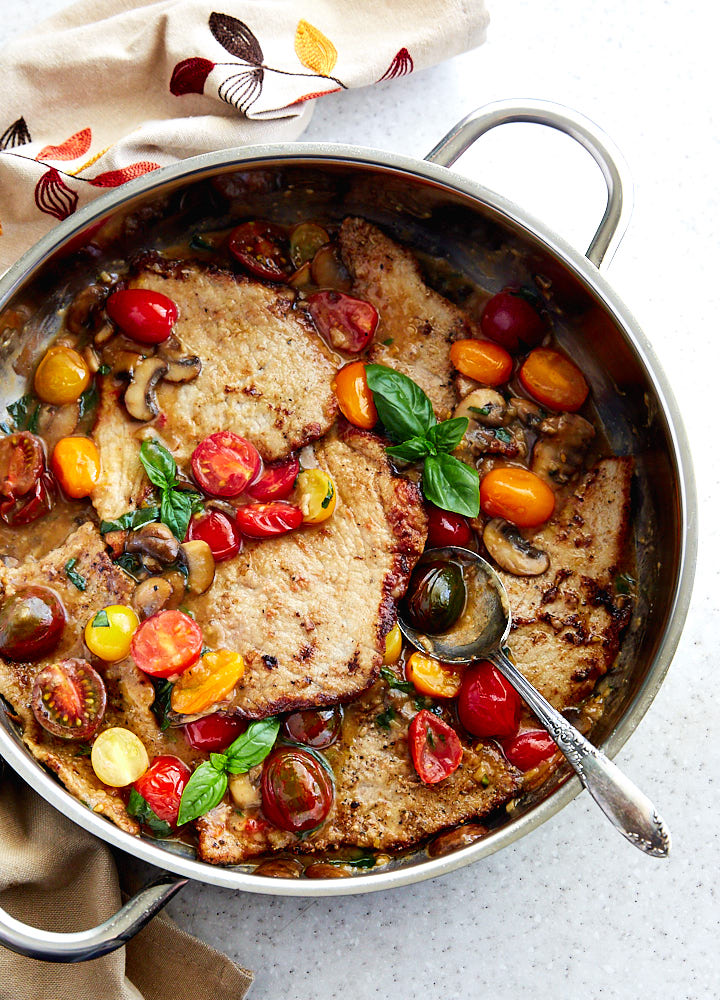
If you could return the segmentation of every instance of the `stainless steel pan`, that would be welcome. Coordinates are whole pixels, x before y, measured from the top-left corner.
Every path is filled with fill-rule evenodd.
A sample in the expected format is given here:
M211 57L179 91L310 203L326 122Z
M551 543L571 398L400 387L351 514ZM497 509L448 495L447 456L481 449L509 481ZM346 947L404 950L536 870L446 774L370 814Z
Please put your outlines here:
M363 215L421 250L443 258L490 289L543 274L553 285L559 339L589 375L596 406L614 452L635 455L637 469L634 514L640 605L606 689L605 710L591 737L613 757L644 716L669 667L686 617L696 560L696 502L688 446L677 406L647 338L600 272L616 249L628 223L631 186L623 160L610 140L593 124L576 113L544 101L498 102L471 114L453 129L423 161L358 147L298 143L233 150L200 156L158 171L107 194L63 222L28 252L0 281L0 307L26 300L43 303L37 320L51 337L57 310L98 261L73 264L66 251L102 220L111 220L121 237L171 242L178 226L217 215L269 217L284 221L311 217L333 222L352 212ZM421 850L381 870L346 879L308 880L276 879L255 875L251 865L220 869L197 860L189 848L126 834L81 804L31 757L9 719L0 718L0 754L35 790L68 817L111 844L166 871L102 926L79 934L55 934L27 927L0 910L0 943L25 955L70 963L100 956L126 941L190 879L251 892L299 896L341 895L391 888L438 876L487 856L535 829L578 794L580 782L563 771L492 824L487 838L444 857L430 858ZM535 122L566 132L586 148L601 167L609 195L603 219L584 257L513 203L448 169L475 140L492 128L507 122Z

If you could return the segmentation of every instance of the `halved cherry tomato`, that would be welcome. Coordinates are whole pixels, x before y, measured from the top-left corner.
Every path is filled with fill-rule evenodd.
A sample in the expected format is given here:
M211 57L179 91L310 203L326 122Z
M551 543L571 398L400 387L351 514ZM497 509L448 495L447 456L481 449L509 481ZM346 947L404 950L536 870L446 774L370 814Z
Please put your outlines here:
M469 520L461 515L440 509L434 505L428 504L428 512L429 516L427 548L450 546L467 547L471 542L473 534Z
M246 269L256 276L273 281L284 282L292 274L293 268L289 253L286 234L280 227L261 221L250 221L239 226L230 233L228 244L229 251Z
M482 511L491 518L500 517L522 528L536 527L549 519L555 509L555 497L551 488L537 475L526 469L518 467L497 467L486 474L480 482L480 502Z
M12 499L24 496L33 490L45 467L45 460L43 444L40 438L28 432L16 432L0 439L0 495Z
M334 800L334 789L331 774L315 755L299 748L281 746L272 751L265 759L261 782L262 806L267 819L281 829L297 833L308 831L316 828L327 818Z
M148 804L158 818L175 827L177 823L181 796L191 776L190 768L176 756L164 755L154 758L146 772L133 783L133 788Z
M463 669L457 665L443 662L433 657L415 651L408 660L405 670L406 675L418 691L431 697L442 698L453 698L459 693L463 675Z
M284 732L288 739L301 743L315 749L325 749L336 742L340 734L343 716L343 711L339 705L328 709L310 709L302 710L292 713L285 718L283 725Z
M384 665L390 665L395 664L399 659L402 651L403 635L397 622L388 633L385 640L385 650L383 660Z
M260 455L250 442L231 431L226 430L209 435L194 450L191 461L194 477L203 490L214 496L223 497L234 497L241 494L257 475L261 467Z
M194 748L208 752L219 752L225 749L239 736L247 730L248 722L242 718L221 713L214 713L200 719L187 723L182 727L186 740Z
M536 730L526 730L509 739L502 742L502 747L508 761L520 770L525 772L537 766L543 761L551 758L558 751L558 747L546 731L542 729Z
M98 612L87 622L84 633L85 643L90 651L105 662L117 662L127 657L135 631L138 627L139 619L133 608L127 605L110 605Z
M521 344L531 348L540 342L545 332L545 323L534 307L524 297L509 290L504 290L491 298L486 305L481 318L481 327L484 335L497 342L510 351L517 351Z
M147 289L133 288L114 291L106 301L106 310L110 318L128 337L141 343L156 344L167 340L178 317L177 305L167 296L162 293Z
M193 619L179 610L164 610L142 622L135 632L131 644L130 652L139 669L152 676L165 677L181 673L196 663L200 656L203 642L202 631Z
M462 758L462 745L455 730L428 710L423 709L413 717L409 727L409 748L414 767L422 781L427 784L436 784L448 777L457 769Z
M460 373L487 386L498 386L508 381L513 371L513 360L510 354L498 343L473 339L455 341L450 348L451 362Z
M235 522L223 512L207 508L204 512L193 516L189 523L186 540L200 540L206 542L209 546L216 563L229 559L237 555L242 546L242 538Z
M74 499L86 497L91 494L100 477L100 455L94 442L88 438L79 436L71 436L60 439L55 446L51 461L51 468L66 495Z
M48 665L37 674L33 685L31 706L34 715L39 724L52 735L67 739L86 739L94 734L100 727L106 707L106 690L103 680L97 672L86 660L73 658Z
M58 345L49 348L36 369L34 380L34 388L39 398L45 402L58 405L74 402L80 397L90 382L90 373L84 358L72 348L62 345Z
M307 302L311 316L320 334L334 349L351 354L358 354L365 348L372 338L376 330L379 318L377 310L370 303L336 291L320 291L308 297Z
M457 702L458 715L462 724L468 732L476 736L485 738L514 736L518 728L521 708L520 696L490 661L479 661L468 666L465 671Z
M337 372L333 384L339 408L347 420L355 426L366 429L372 429L378 421L378 416L371 391L368 386L364 362L357 361L346 365Z
M11 526L21 526L29 524L48 513L53 507L56 496L56 488L54 479L48 472L44 472L37 481L33 490L17 500L8 499L0 503L0 518Z
M538 348L530 353L520 369L520 380L525 388L538 402L552 409L575 412L583 405L589 392L589 387L581 371L569 358L557 351L547 348Z
M61 638L67 621L65 609L58 595L48 588L34 585L20 589L5 599L0 607L0 655L10 660L27 661L38 659L54 650Z
M318 524L328 519L334 512L337 500L337 491L333 480L329 475L319 468L309 468L299 473L292 501L301 509L303 516L303 522L307 524Z
M149 767L149 758L144 744L134 732L122 727L112 727L101 732L94 741L91 753L91 763L96 775L103 783L113 787L125 787L140 778Z
M244 660L239 653L226 649L207 652L196 664L185 671L173 687L171 698L171 706L174 711L181 714L192 715L202 712L226 698L231 692L244 673L245 667Z
M294 266L298 268L307 263L311 262L317 251L330 241L329 233L323 227L311 222L299 223L290 233L290 255Z
M265 466L261 474L246 490L246 494L254 500L265 501L286 499L292 491L300 468L298 459L293 457L283 462Z
M298 507L285 501L273 501L266 503L252 503L238 509L237 522L242 534L250 538L258 539L279 536L297 528L303 523L303 511Z

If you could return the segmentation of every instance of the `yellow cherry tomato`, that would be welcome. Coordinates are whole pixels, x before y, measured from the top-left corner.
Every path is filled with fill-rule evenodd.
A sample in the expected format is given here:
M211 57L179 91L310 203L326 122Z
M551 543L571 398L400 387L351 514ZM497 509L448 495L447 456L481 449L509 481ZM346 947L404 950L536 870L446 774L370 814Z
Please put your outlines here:
M124 605L113 605L101 609L87 624L85 630L85 643L92 654L107 662L116 662L128 656L133 635L139 624L138 616L131 607Z
M406 666L406 675L420 693L437 698L451 698L456 697L460 690L462 679L462 668L457 665L446 663L416 651L410 657Z
M100 477L100 458L98 450L93 441L85 437L71 436L62 438L57 442L52 455L51 468L66 495L74 499L86 497L91 494Z
M172 709L178 713L192 715L203 711L227 697L243 675L245 668L244 660L240 654L226 649L220 649L205 654L195 665L184 672L173 688L171 698Z
M589 394L589 387L581 371L569 358L557 351L547 348L537 348L528 355L520 370L520 381L528 392L543 405L553 409L574 412L582 406Z
M149 766L148 754L142 741L130 730L119 727L113 727L100 733L93 744L91 754L91 764L96 775L104 784L114 787L125 787L140 778L147 770Z
M368 385L364 362L357 361L346 365L337 372L333 385L339 407L342 413L351 424L364 429L372 429L378 421L378 416L373 397Z
M555 497L553 491L539 476L527 469L518 467L498 467L493 469L484 476L480 484L480 504L483 512L491 518L500 517L522 528L536 527L548 520L555 508Z
M383 662L386 666L394 664L399 660L402 649L402 645L403 637L399 625L396 623L387 635L385 642L385 650Z
M336 489L332 478L320 468L312 468L300 472L297 478L294 497L294 502L301 508L303 515L303 522L307 524L315 524L323 522L331 516L336 506Z
M503 384L510 378L513 368L513 359L506 349L494 342L474 339L465 339L454 342L450 349L451 362L460 373L466 376L489 386L497 386Z
M60 405L76 401L87 387L90 381L90 374L87 364L81 355L71 347L59 346L50 347L40 362L36 371L34 381L35 392L42 401L56 405Z

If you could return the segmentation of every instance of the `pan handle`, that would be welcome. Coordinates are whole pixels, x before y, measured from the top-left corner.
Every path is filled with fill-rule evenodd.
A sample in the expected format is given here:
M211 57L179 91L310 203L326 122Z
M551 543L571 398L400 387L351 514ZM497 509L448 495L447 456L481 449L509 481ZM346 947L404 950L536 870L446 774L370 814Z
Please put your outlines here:
M156 879L144 887L115 914L102 924L84 931L68 933L51 932L32 927L17 920L0 907L0 945L27 957L47 961L65 963L76 963L98 958L118 948L140 931L159 910L189 881L165 872Z
M609 264L626 231L632 209L632 179L623 156L609 137L589 119L576 112L555 103L536 100L511 101L494 102L472 112L450 130L424 159L449 168L481 136L496 126L508 123L523 122L546 125L571 136L589 152L601 169L608 190L608 200L602 220L586 252L586 257L597 267Z

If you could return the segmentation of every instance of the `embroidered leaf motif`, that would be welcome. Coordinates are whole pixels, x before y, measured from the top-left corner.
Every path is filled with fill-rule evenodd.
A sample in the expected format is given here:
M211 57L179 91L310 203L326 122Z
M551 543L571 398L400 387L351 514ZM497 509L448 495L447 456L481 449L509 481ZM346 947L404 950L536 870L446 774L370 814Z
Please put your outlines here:
M414 68L414 62L407 49L404 47L397 52L385 73L379 78L378 82L392 79L412 73Z
M257 38L245 23L227 14L213 12L209 19L209 26L213 35L220 45L237 58L252 65L259 66L263 63L263 52Z
M291 106L309 101L325 95L339 92L344 88L338 87L334 87L327 90L313 92L302 96L294 100L289 106Z
M264 75L263 68L258 66L232 75L225 79L218 89L218 94L221 99L244 113L248 110L261 94Z
M306 21L301 19L297 26L294 43L295 51L301 63L318 75L326 76L330 74L334 68L337 61L337 50L331 41L318 29Z
M93 178L88 178L89 183L96 187L109 188L118 186L159 168L159 164L149 161L140 161L121 168L103 173Z
M208 76L215 66L214 62L203 58L193 57L181 61L175 66L169 85L170 92L175 96L180 96L193 93L202 94Z
M73 160L87 153L91 145L92 133L90 128L86 128L74 134L58 146L50 145L44 147L36 156L36 160L53 160L66 161Z
M24 145L32 141L25 119L21 116L8 127L0 137L0 151Z
M35 188L34 196L37 207L43 212L53 216L61 221L65 219L75 211L78 201L78 194L66 185L57 169L51 167L40 178Z

